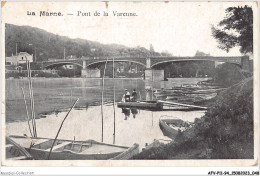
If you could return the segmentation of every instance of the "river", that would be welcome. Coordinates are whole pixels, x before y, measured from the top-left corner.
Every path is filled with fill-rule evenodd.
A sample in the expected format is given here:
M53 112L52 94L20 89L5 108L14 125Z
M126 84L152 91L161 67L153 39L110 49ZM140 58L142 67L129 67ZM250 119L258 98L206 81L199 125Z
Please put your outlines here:
M59 136L62 139L73 139L75 135L76 140L81 140L92 139L97 141L101 141L101 108L99 105L95 106L92 105L100 102L102 86L102 79L67 78L41 79L33 79L33 83L35 102L35 109L38 119L36 120L38 137L45 137L54 138L61 122L67 112L67 110L78 97L80 99L77 106L86 106L89 108L74 109L66 120ZM147 143L151 143L155 139L170 140L163 135L159 127L159 120L162 116L175 117L179 118L183 120L193 122L195 118L199 118L204 115L205 111L192 111L188 112L180 111L153 111L132 109L127 112L123 112L121 108L116 107L115 136L116 145L123 145L130 146L137 142L142 148ZM29 107L29 101L28 81L25 79L6 79L6 131L7 135L21 135L25 134L30 135L26 119L26 114L23 97L20 88L24 87ZM135 88L143 100L146 96L145 88L169 88L183 84L195 84L199 81L205 80L205 78L175 78L168 81L150 82L146 82L140 79L105 79L105 87L104 98L105 102L111 102L113 99L113 86L115 82L116 96L116 102L120 101L125 88L131 91ZM114 118L113 113L113 107L110 103L104 106L104 143L113 143ZM42 113L46 114L46 118L39 118Z

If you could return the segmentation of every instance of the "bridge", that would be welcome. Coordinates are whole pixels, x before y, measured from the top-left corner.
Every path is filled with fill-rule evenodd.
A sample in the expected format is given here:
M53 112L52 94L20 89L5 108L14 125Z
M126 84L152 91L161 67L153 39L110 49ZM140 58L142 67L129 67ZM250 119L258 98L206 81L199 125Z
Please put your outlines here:
M106 57L90 58L84 57L79 59L53 60L46 61L42 63L44 68L48 69L50 68L54 68L61 65L73 64L82 67L82 76L87 76L94 70L88 69L91 65L108 62L112 62L114 58L114 62L130 62L142 65L147 70L151 70L157 65L164 63L172 62L189 61L208 61L221 62L225 62L238 65L243 70L249 70L249 56L224 57L202 56L196 56L194 57ZM98 70L93 71L98 73ZM147 71L148 75L149 75L149 71ZM99 74L95 74L93 75L97 75Z

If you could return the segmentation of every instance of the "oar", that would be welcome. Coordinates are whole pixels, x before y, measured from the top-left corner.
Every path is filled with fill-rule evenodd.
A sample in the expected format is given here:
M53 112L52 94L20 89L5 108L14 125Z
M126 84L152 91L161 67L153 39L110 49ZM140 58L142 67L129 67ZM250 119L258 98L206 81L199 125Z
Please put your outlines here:
M79 97L74 103L73 105L68 112L64 118L57 133L51 148L48 156L48 160L49 160L52 150L56 141L60 131L62 127L64 122L69 114L76 104L79 99Z
M32 137L33 137L33 136L30 125L29 121L30 121L28 110L26 101L24 91L22 87L21 88L24 100L25 107L26 111L28 124L30 133Z
M192 105L178 103L166 101L158 100L158 102L165 103L166 104L177 105L181 106L190 107L201 109L203 109L207 110L209 108L205 107Z
M30 74L29 61L27 61L27 56L26 58L27 70L28 84L29 82L28 87L29 91L30 103L31 116L32 122L31 120L33 131L33 137L36 137L35 131L35 127L33 114L32 99L31 84L30 78Z
M101 100L101 109L102 123L102 140L101 140L103 143L103 120L104 119L103 115L104 117L103 112L103 104L104 90L104 80L106 68L107 64L108 58L107 58L104 69L102 81L102 85Z

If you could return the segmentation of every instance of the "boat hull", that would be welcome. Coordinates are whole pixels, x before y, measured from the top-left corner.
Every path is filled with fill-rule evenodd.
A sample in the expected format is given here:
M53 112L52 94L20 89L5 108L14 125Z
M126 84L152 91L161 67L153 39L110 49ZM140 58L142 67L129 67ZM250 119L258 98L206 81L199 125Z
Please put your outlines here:
M166 124L167 123L162 120L159 120L159 126L164 136L166 136L174 140L176 137L178 133L178 131L171 128Z
M180 119L160 119L159 122L159 126L161 130L164 135L165 136L166 136L172 139L173 140L175 139L179 132L178 130L172 128L167 124L172 124L177 125L178 123L178 126L182 124L182 126L189 126L189 124Z
M33 158L30 153L27 152L26 149L25 149L14 141L8 137L6 137L6 145L5 149L6 155L6 159L11 160L9 159L20 160L32 160Z
M103 154L79 154L73 153L69 151L57 152L54 151L51 153L50 160L107 160L117 156L118 155L122 153L123 152L118 152ZM35 149L31 149L31 150L27 148L26 150L32 155L35 160L47 160L48 158L49 152Z
M82 141L76 141L57 139L55 142L49 159L52 160L106 160L115 158L118 159L128 159L139 152L139 145L135 144L131 147L122 146L110 144L103 143L92 140ZM27 152L36 160L47 160L52 146L55 139L43 138L32 138L20 136L10 136L12 139L17 141L20 145L24 147Z

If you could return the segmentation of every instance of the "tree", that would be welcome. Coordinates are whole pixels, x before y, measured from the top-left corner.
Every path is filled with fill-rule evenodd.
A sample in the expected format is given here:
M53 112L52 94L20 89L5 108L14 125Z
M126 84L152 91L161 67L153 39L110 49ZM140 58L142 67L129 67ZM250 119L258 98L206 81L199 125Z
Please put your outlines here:
M198 50L197 50L195 54L195 56L210 56L210 54L207 54Z
M226 14L225 18L221 21L219 22L218 27L213 26L212 29L212 33L213 37L217 39L219 43L219 48L220 48L229 52L230 49L237 46L240 47L240 52L244 54L253 52L253 12L251 7L245 6L243 7L230 7L226 9Z
M239 82L239 81L243 80L244 76L242 74L239 70L238 66L234 64L227 63L223 63L225 64L218 65L216 69L215 70L214 78L216 83L220 85L228 87Z
M150 51L151 53L155 52L154 48L152 44L150 44Z

